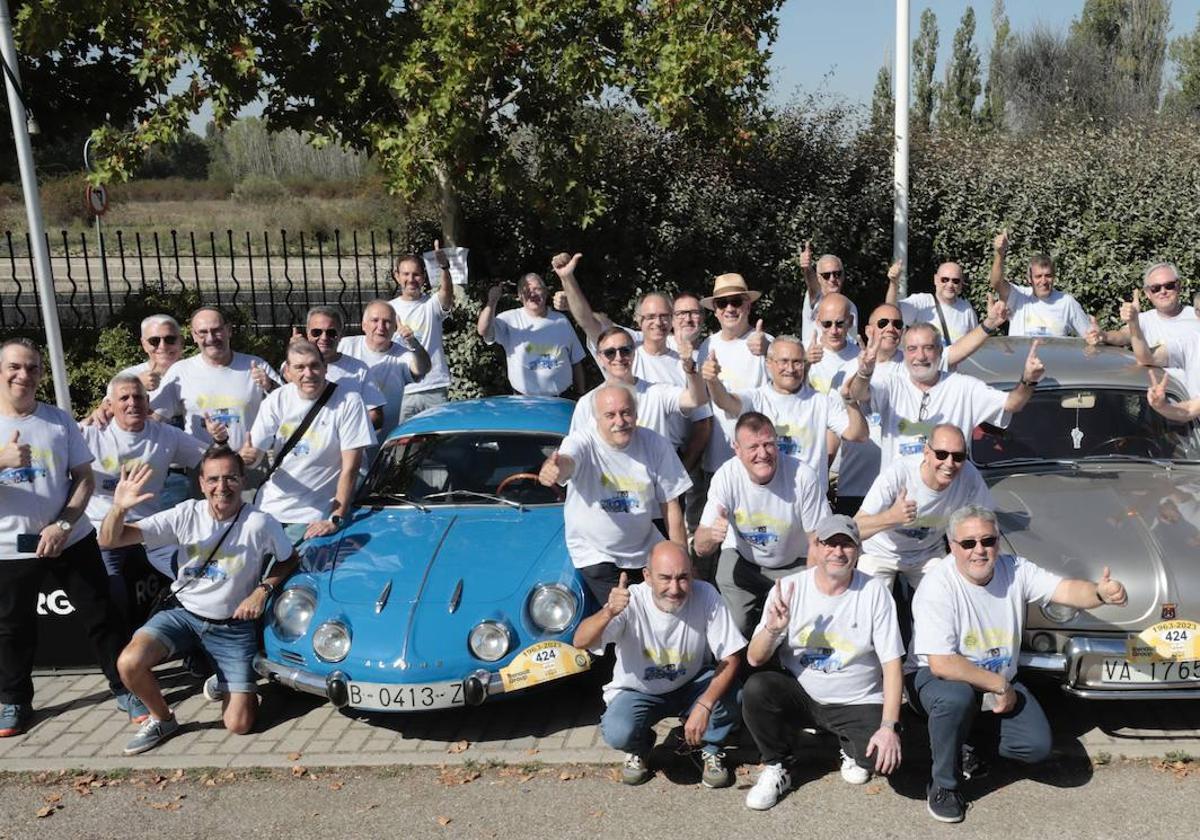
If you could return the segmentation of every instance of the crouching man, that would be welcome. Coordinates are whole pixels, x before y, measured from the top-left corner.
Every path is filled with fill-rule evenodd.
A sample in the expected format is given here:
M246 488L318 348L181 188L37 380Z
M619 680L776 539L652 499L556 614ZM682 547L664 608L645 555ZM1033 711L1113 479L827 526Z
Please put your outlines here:
M898 727L903 690L902 665L903 650L893 598L881 582L855 569L861 546L857 523L846 515L829 515L816 528L815 564L778 581L768 598L766 609L747 650L750 665L763 666L778 649L780 663L787 672L763 670L748 678L743 697L744 718L766 766L745 799L750 809L769 810L791 786L792 745L797 727L808 721L835 734L841 743L841 775L848 784L864 784L873 770L886 775L900 766L901 750Z
M1024 763L1038 763L1050 755L1052 734L1043 710L1029 690L1015 679L1027 605L1034 602L1063 604L1078 609L1093 609L1106 605L1123 606L1127 599L1124 587L1105 570L1099 582L1065 579L1022 558L1000 553L997 519L992 510L969 504L952 513L947 527L952 554L927 573L913 599L914 631L906 668L910 698L919 711L927 715L932 757L932 781L927 792L929 814L941 822L960 822L966 810L961 792L961 748L981 710L995 715L999 725L999 755Z
M171 586L172 599L137 631L118 659L118 668L125 685L144 702L151 715L124 749L126 756L146 752L178 732L179 725L164 698L152 668L169 659L201 648L215 664L216 673L204 684L205 697L222 700L224 727L237 734L247 734L254 725L258 704L252 660L258 646L256 620L261 616L268 597L285 578L297 559L281 524L242 500L245 466L237 453L222 445L207 450L200 463L200 484L204 500L190 500L130 524L125 521L127 512L153 497L144 491L153 474L148 464L123 469L112 499L112 506L101 525L99 542L107 549L143 543L149 549L177 541L186 555ZM284 559L272 565L271 557Z
M701 748L703 759L702 783L709 788L726 787L733 782L720 748L738 721L736 679L746 641L737 630L721 596L711 585L693 579L691 559L685 549L672 542L659 542L650 553L644 583L628 586L624 571L604 606L578 626L572 643L580 649L615 643L616 657L612 681L603 689L606 708L601 720L601 732L606 744L627 754L621 780L632 786L647 781L652 774L645 761L656 741L652 726L667 716L679 715L685 722L683 734L688 745Z

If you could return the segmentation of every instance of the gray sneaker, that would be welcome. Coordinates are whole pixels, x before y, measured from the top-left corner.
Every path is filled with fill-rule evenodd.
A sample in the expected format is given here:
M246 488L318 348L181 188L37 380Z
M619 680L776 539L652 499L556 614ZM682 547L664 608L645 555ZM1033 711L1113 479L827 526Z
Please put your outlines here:
M124 755L129 756L143 753L157 746L177 733L181 727L178 722L173 716L167 720L159 721L149 718L142 724L137 733L126 745L124 749Z
M628 753L620 774L622 782L627 785L639 785L649 780L653 774L647 766L644 758L638 754Z
M219 702L223 700L225 696L225 692L219 688L217 675L214 673L206 679L203 685L203 696L210 702Z

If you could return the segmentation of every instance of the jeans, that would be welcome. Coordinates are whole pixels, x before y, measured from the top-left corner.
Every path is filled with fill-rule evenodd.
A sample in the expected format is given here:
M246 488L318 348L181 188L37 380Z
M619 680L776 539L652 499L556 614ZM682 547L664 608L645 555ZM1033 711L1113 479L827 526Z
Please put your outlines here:
M621 689L608 703L600 722L602 738L611 748L645 757L653 747L655 736L652 727L664 718L671 716L687 717L698 699L710 684L716 671L709 669L700 674L692 681L666 694L658 695L644 693L629 689ZM703 736L704 752L716 752L729 736L738 721L738 702L736 687L714 703L707 728Z
M203 650L214 662L219 690L235 693L255 693L257 676L252 666L252 660L258 648L257 622L253 620L219 622L207 621L180 606L155 613L137 632L151 636L167 649L169 657L186 654L197 649Z

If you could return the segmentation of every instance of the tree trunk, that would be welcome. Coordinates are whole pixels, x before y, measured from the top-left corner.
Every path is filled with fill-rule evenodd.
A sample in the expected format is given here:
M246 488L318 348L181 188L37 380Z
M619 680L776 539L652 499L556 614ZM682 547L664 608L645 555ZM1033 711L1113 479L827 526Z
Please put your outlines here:
M459 246L465 239L465 228L457 185L444 166L438 166L437 171L437 200L441 223L441 241L444 246Z

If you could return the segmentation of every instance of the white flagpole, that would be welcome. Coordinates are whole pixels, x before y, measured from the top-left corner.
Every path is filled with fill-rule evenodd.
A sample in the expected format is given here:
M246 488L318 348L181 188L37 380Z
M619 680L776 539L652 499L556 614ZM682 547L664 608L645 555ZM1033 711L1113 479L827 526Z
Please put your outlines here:
M910 50L909 37L909 0L897 0L896 11L894 93L894 183L893 260L901 260L903 265L898 284L899 295L903 297L907 295L908 250L909 132Z

